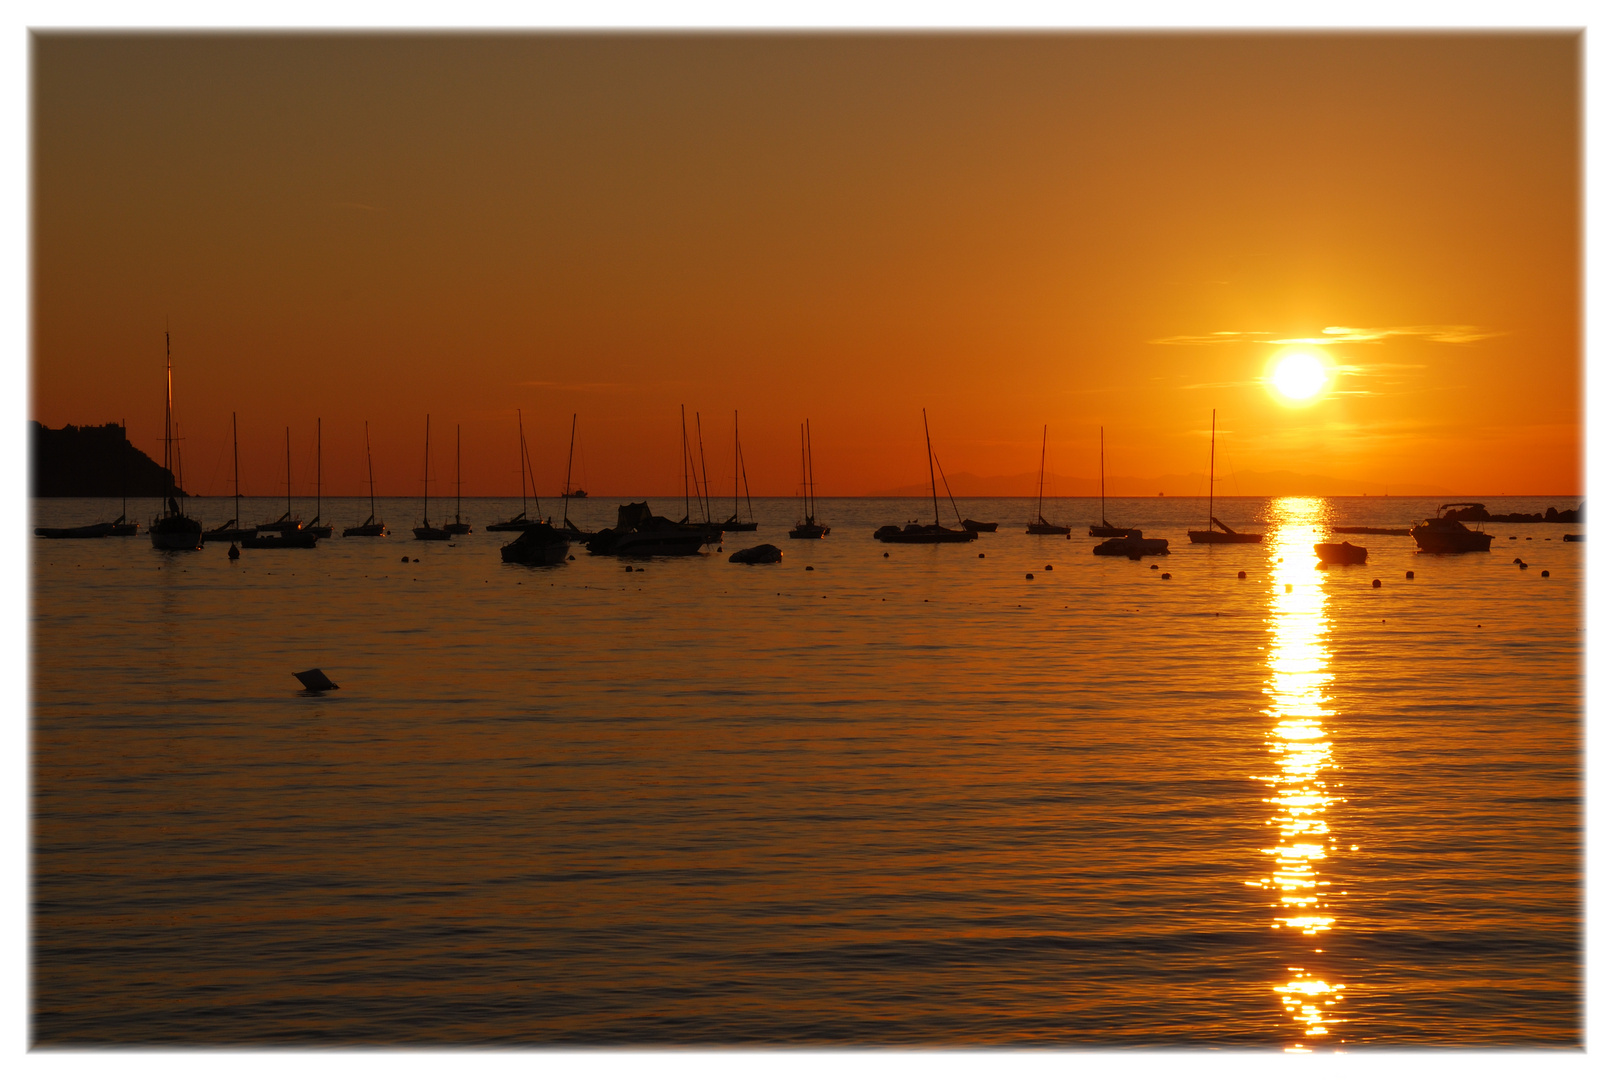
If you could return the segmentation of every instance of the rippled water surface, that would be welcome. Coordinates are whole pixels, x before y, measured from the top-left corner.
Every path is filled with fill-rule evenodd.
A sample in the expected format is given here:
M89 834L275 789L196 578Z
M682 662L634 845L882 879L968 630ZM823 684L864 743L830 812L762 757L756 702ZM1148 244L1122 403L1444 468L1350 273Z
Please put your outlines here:
M1189 546L1206 510L1194 499L1109 500L1108 518L1170 539L1172 554L1141 562L1092 556L1096 500L1053 501L1047 517L1078 526L1074 539L1023 535L1032 500L970 500L964 513L1004 524L975 543L926 549L876 543L874 527L932 513L927 500L822 500L825 541L788 540L798 503L758 499L759 532L729 536L722 555L634 562L586 555L551 569L503 565L485 524L517 508L507 500L465 500L477 531L451 544L413 541L414 503L384 500L392 538L322 540L315 551L155 553L147 538L33 542L33 1036L37 1043L997 1044L1220 1045L1319 1050L1380 1045L1580 1044L1582 547L1560 540L1583 526L1491 524L1491 554L1418 556L1408 536L1351 537L1371 551L1366 567L1318 569L1310 549L1334 524L1409 525L1438 499L1218 499L1217 517L1268 534L1260 546ZM35 524L78 524L118 513L98 500L36 500ZM785 549L780 566L734 566L726 553L762 541ZM571 518L586 529L613 522L618 499L573 502ZM304 695L290 672L324 668L341 690ZM331 499L325 520L356 524L368 501ZM233 515L225 499L190 503L210 525ZM1495 513L1578 501L1488 499ZM273 500L247 500L249 522L279 515Z

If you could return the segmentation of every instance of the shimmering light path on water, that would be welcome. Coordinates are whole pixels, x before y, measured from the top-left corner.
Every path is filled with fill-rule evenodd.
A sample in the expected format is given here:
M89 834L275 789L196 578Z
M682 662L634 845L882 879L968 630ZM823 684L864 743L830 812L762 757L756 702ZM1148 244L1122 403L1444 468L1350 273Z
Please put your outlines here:
M1579 1041L1582 563L1563 526L1501 526L1491 555L1418 557L1407 537L1366 537L1368 566L1317 570L1309 550L1331 521L1402 526L1433 508L1425 500L1227 500L1223 520L1272 533L1256 548L1188 546L1201 502L1110 499L1108 517L1172 540L1159 566L1091 556L1092 540L1023 536L1028 500L971 500L964 513L1001 520L1004 531L946 550L886 547L869 539L875 526L928 514L928 501L822 500L827 541L791 541L792 500L759 500L755 539L785 548L783 565L742 568L719 556L642 563L588 557L546 570L502 565L484 525L520 503L466 500L478 531L451 545L334 539L309 552L155 554L145 539L33 544L33 1033L39 1043L1013 1044L1246 1046L1319 1050L1379 1045L1573 1045ZM37 501L39 525L100 519L100 503ZM291 671L322 666L343 688L321 697L298 693ZM1054 500L1047 517L1085 527L1096 501ZM571 511L584 527L608 523L616 501L591 499ZM368 502L326 499L326 521L362 521ZM406 536L416 505L388 499L382 513ZM1538 510L1546 500L1490 500L1493 510ZM199 501L209 523L232 516L224 500ZM263 499L246 517L269 521L284 505Z

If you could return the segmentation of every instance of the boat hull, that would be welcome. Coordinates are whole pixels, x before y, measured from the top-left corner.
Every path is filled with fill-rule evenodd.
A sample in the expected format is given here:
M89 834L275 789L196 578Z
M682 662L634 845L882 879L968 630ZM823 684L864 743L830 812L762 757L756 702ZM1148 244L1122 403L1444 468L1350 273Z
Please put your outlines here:
M201 523L180 515L158 519L151 527L149 533L154 548L161 550L199 550L203 543Z
M893 525L883 527L875 532L873 537L887 543L926 544L956 543L971 542L977 539L977 534L972 530L955 530L933 524L923 526L911 525L901 528Z
M1412 529L1411 534L1421 552L1437 554L1451 554L1475 552L1489 552L1493 538L1490 534L1463 528L1459 531L1422 525Z
M728 562L753 565L774 564L782 562L783 553L781 549L771 544L763 544L754 547L731 553Z
M205 541L220 542L230 542L246 540L258 536L258 531L257 527L234 528L226 527L204 532L203 537Z
M523 515L506 521L493 523L484 527L484 531L491 532L523 532L539 523L526 520Z
M389 534L384 523L376 523L344 528L343 537L384 537Z
M1204 544L1250 544L1263 542L1264 534L1228 533L1210 530L1189 530L1188 535L1191 543Z
M102 538L113 535L116 527L113 523L107 522L79 527L59 528L41 527L34 530L35 537L53 539L75 539Z
M607 537L604 531L596 534L587 544L588 553L598 555L635 556L686 556L698 554L703 546L708 542L703 534L630 534Z
M1322 563L1330 565L1363 565L1367 562L1368 549L1346 543L1318 543L1313 546L1313 550Z
M248 549L310 549L315 547L319 538L308 529L277 534L262 534L241 540L240 547Z
M446 529L426 526L424 527L415 527L413 531L415 538L422 541L438 541L450 539L452 535Z
M726 532L753 532L757 530L758 523L754 522L741 522L736 519L730 519L720 524L721 528Z
M1089 537L1100 538L1108 537L1109 538L1131 536L1132 530L1124 528L1105 525L1091 525L1089 529Z
M569 549L569 542L564 533L546 524L531 525L515 540L501 547L500 552L502 562L526 565L554 565L565 562Z
M830 534L830 527L824 526L814 523L801 523L789 531L789 537L799 539L821 539Z
M964 528L975 531L976 533L989 532L996 532L998 529L998 522L979 522L972 519L963 519L963 523Z
M1093 554L1101 556L1121 556L1139 560L1144 557L1169 555L1168 540L1164 538L1145 538L1128 534L1107 539L1093 548Z
M458 522L446 524L443 528L443 531L452 536L465 535L472 531L472 527L469 523Z
M1027 524L1026 535L1056 535L1069 536L1072 528L1040 522L1036 522Z

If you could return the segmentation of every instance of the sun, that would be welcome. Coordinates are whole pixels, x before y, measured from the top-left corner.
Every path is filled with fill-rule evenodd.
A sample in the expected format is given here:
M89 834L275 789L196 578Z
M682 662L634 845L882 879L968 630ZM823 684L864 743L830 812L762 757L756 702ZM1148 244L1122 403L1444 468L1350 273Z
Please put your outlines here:
M1325 359L1313 351L1295 349L1279 354L1271 370L1269 381L1280 397L1291 403L1304 403L1314 400L1328 384L1330 377L1329 365Z

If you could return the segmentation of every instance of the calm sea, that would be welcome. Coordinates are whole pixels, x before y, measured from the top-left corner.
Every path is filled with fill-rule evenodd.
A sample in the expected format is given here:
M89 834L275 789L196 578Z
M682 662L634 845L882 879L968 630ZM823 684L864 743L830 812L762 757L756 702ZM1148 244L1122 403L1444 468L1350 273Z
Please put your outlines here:
M968 500L964 513L1003 524L976 543L925 549L878 544L874 528L932 514L928 500L822 499L825 541L788 540L798 502L757 499L758 533L730 535L722 555L636 561L588 556L549 569L502 565L489 523L520 507L515 500L465 500L475 532L451 544L413 541L414 500L383 500L392 538L323 540L314 551L156 553L147 538L32 542L32 1018L36 1044L776 1044L1337 1047L1581 1044L1583 547L1560 539L1583 526L1490 524L1491 554L1417 556L1409 536L1366 536L1367 566L1318 570L1310 548L1336 524L1409 525L1439 499L1218 499L1217 517L1268 534L1256 547L1189 546L1207 511L1197 499L1112 500L1107 517L1170 539L1171 555L1138 562L1092 556L1096 500L1052 500L1046 517L1078 527L1072 539L1023 535L1034 499ZM116 516L115 500L36 500L33 524L77 524ZM726 554L765 541L785 549L780 566L735 566ZM583 528L613 523L618 499L588 498L570 509ZM1567 508L1578 499L1488 499L1492 512ZM368 501L333 498L324 517L340 527L363 519ZM341 689L306 695L290 673L319 666ZM209 526L233 515L226 499L190 500ZM251 499L247 521L276 518L284 503ZM652 509L681 517L682 501L651 499Z

